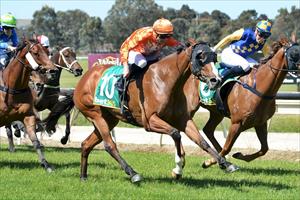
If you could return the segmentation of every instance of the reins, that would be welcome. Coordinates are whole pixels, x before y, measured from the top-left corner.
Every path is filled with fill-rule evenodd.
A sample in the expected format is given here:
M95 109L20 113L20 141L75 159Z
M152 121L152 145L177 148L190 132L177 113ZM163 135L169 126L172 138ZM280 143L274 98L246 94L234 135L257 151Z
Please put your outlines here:
M26 92L30 90L28 86L26 88L20 89L12 89L5 86L0 85L0 90L3 92L14 95L21 94ZM25 63L19 58L17 54L14 57L15 59L25 67L30 68L28 69L32 70L30 66ZM35 44L31 44L29 48L27 49L27 53L29 53L30 49L38 43L33 43ZM3 79L3 72L2 74L2 81ZM27 45L23 47L24 49Z
M63 61L66 66L67 67L54 63L55 66L63 69L72 73L73 71L72 72L72 67L75 63L79 63L78 62L76 58L72 63L69 64L66 59L63 53L65 50L70 49L70 47L67 47L63 48L63 49L59 51L59 54L58 63L62 62L60 61L63 60Z

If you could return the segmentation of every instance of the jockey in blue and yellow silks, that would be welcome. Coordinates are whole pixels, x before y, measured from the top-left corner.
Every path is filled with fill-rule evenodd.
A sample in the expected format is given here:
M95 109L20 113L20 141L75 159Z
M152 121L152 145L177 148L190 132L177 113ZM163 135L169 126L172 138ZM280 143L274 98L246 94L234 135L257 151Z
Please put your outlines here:
M10 13L8 13L1 16L0 36L0 69L1 69L5 66L8 61L10 57L9 54L15 50L19 42L18 39L17 34L14 28L16 27L16 18Z
M240 29L229 35L220 41L214 48L215 51L222 49L226 47L221 54L221 59L223 63L227 65L230 69L226 70L221 74L222 82L228 78L236 76L243 75L249 71L251 66L257 63L255 60L249 57L257 51L261 50L265 56L268 52L268 48L265 44L267 39L271 34L271 29L272 25L269 21L263 20L257 23L255 30L250 28L246 29Z

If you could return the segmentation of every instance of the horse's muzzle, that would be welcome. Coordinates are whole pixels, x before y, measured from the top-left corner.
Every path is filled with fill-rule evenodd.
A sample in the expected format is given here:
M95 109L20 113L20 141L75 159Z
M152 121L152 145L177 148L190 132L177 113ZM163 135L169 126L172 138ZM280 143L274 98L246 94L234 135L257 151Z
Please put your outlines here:
M209 81L208 79L207 84L209 88L210 89L214 90L220 86L221 82L221 80L217 78L213 77L215 78L209 78Z
M73 73L75 77L77 77L82 75L83 69L76 69L72 71L74 72Z

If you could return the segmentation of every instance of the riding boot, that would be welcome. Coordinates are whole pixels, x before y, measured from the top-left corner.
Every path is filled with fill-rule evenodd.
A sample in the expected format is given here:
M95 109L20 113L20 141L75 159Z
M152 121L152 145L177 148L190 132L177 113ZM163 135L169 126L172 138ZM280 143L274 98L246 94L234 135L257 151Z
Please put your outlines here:
M50 134L54 133L56 130L56 128L55 127L60 117L71 110L74 106L74 103L72 99L72 96L65 96L65 98L57 103L53 108L49 114L46 119L43 120L43 123L47 123L46 124L45 130Z
M221 74L221 77L222 81L220 82L224 83L227 79L232 78L237 76L241 76L245 74L245 72L242 67L238 66L235 66L229 69L224 70Z

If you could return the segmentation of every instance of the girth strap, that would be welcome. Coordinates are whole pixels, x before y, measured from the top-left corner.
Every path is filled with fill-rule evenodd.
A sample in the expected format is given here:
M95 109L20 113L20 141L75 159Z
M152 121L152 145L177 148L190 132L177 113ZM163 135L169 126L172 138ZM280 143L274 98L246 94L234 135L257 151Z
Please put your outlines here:
M11 89L7 87L3 86L0 85L0 90L6 93L15 95L16 94L21 94L26 92L29 91L29 87L22 89Z

